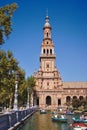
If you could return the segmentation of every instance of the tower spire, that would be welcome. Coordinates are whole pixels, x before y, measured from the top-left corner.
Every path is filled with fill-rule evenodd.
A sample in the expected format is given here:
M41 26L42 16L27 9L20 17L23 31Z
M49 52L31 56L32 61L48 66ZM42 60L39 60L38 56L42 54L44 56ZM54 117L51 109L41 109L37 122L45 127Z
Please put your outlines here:
M49 19L48 12L48 8L46 11L46 23L49 23Z
M46 11L46 16L48 16L48 8Z
M46 11L46 15L44 27L43 29L48 28L52 29L51 28L49 21L48 10Z

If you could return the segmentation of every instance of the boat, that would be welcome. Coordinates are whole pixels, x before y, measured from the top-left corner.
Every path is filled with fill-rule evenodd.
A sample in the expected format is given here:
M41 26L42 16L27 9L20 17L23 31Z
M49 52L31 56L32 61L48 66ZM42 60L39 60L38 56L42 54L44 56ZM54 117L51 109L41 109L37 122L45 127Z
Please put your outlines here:
M40 109L40 114L46 114L48 112L46 110L42 109Z
M83 123L74 123L70 124L70 130L87 130L87 124Z
M62 115L59 116L55 115L53 116L52 117L52 121L58 122L65 123L67 122L67 118Z
M74 115L74 112L73 112L69 110L68 110L63 114L68 115Z
M74 115L74 113L72 112L67 113L69 112L67 112L63 114L68 115Z
M56 111L52 111L51 114L56 114Z
M79 123L87 123L87 119L83 119L72 117L74 118L72 118L74 122Z

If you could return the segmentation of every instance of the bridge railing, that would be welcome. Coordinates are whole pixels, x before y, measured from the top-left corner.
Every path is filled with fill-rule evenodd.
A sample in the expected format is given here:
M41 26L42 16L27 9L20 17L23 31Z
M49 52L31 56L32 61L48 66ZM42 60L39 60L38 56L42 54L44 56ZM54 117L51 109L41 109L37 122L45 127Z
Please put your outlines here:
M20 123L28 116L32 114L36 111L36 107L33 107L28 109L15 111L4 113L6 114L0 114L0 130L7 130L12 127L14 127L15 124L19 122Z

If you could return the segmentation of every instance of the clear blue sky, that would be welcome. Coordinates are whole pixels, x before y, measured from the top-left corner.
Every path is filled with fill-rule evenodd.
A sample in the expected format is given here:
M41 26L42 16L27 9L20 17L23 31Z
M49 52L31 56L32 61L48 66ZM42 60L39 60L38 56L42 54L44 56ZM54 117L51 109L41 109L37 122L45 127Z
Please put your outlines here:
M12 24L13 31L11 34L9 39L5 41L6 43L0 48L6 51L10 50L12 51L15 58L19 61L19 65L24 69L26 73L26 77L32 75L35 69L38 71L40 64L39 58L41 51L41 46L43 38L43 27L45 22L46 12L47 8L48 10L48 14L50 19L50 23L52 27L52 39L54 43L55 47L56 59L56 65L62 77L63 82L64 81L87 81L87 0L14 0L0 0L0 6L3 6L10 3L17 2L19 6L12 19L13 25Z

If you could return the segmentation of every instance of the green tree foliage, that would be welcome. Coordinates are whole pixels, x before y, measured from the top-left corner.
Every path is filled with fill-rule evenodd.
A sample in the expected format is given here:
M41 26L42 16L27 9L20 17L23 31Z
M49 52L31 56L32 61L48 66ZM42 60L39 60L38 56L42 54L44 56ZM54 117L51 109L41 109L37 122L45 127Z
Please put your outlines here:
M27 88L29 88L30 92L31 95L34 91L35 84L35 80L33 76L29 76L31 77L28 77L26 81L27 85Z
M11 4L9 6L9 4L3 7L0 7L0 44L1 46L4 42L4 36L8 37L12 31L12 29L11 25L12 25L11 19L14 12L17 8L19 6L15 3Z
M18 81L19 85L19 86L23 83L25 74L23 70L18 66L18 62L13 56L12 52L8 51L7 53L1 50L0 51L0 105L4 104L3 105L9 104L8 105L8 106L12 106L14 96L15 82L15 72L17 71L19 75Z
M29 93L30 97L29 100L30 98L30 106L31 106L33 102L32 99L34 95L35 91L35 87L34 89L35 85L35 82L36 84L35 79L32 75L31 77L28 77L27 80L27 89L29 89Z
M84 109L87 105L87 99L86 98L80 99L82 100L75 98L77 99L73 99L72 101L72 105L74 108L78 108L82 106L84 106Z
M77 108L81 106L81 103L79 99L76 98L72 100L72 106L75 108Z
M23 83L19 89L19 101L20 105L24 105L22 104L26 105L27 101L28 89L29 89L30 103L31 105L31 96L34 92L35 94L34 86L35 88L35 80L33 76L28 77L27 79L25 79Z
M87 99L85 98L84 97L81 101L82 106L84 106L84 108L87 108Z
M26 78L23 82L23 84L21 84L20 88L19 86L19 91L18 100L19 108L21 106L25 106L27 102L27 91Z

